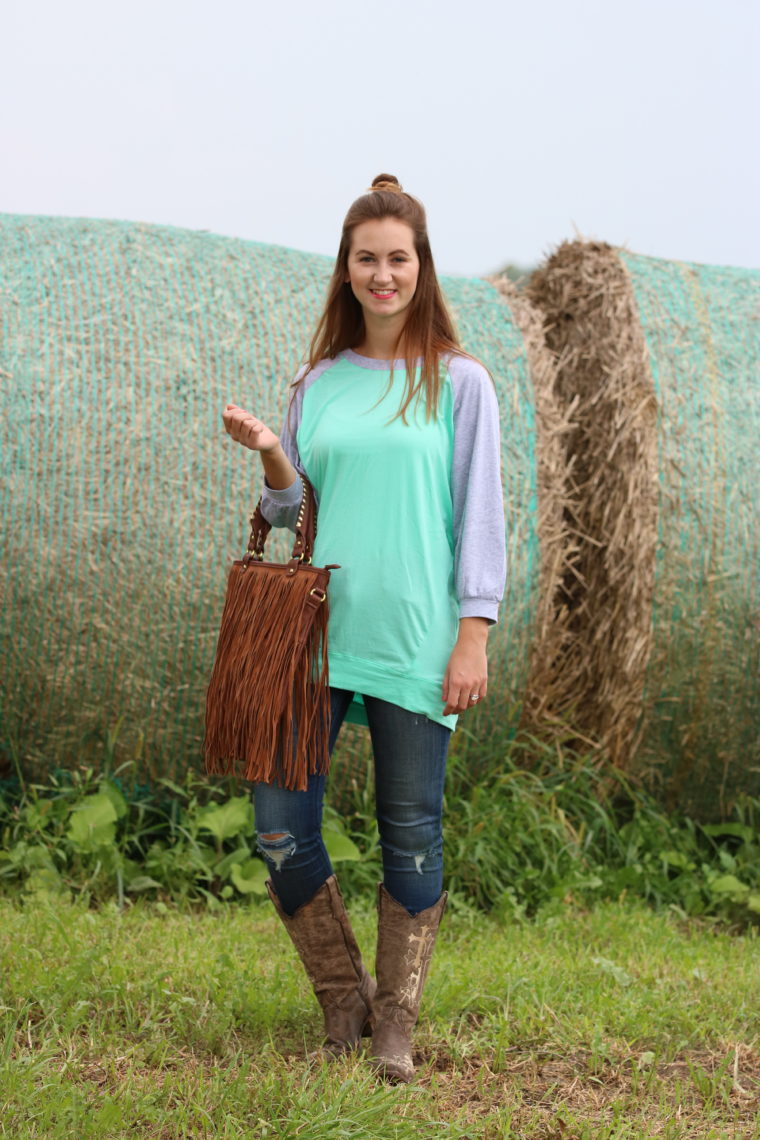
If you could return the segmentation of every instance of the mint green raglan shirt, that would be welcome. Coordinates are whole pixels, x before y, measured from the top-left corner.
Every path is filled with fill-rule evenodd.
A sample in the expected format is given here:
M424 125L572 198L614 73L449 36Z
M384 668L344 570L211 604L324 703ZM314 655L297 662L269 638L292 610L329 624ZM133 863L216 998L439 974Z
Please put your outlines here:
M387 362L370 360L348 350L309 375L296 410L296 420L280 437L292 463L312 481L319 507L313 563L341 565L330 577L328 642L330 685L356 693L346 719L366 724L361 694L382 698L452 728L457 716L443 716L442 682L463 611L455 577L456 545L452 476L455 454L455 389L448 372L442 387L436 419L426 420L424 407L409 406L405 421L395 417L405 385L404 363L395 362L392 378ZM290 524L301 494L300 487L278 492L266 488L261 509L274 525ZM481 614L492 621L503 588L504 568L497 552ZM497 461L492 499L502 500Z

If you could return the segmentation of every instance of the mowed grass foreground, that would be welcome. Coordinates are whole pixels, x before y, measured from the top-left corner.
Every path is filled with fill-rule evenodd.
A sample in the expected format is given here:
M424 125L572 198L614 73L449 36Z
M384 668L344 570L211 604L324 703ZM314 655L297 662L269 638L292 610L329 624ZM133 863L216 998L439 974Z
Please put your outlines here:
M378 1086L359 1057L327 1064L308 1060L320 1039L321 1017L294 951L268 907L238 906L197 914L149 904L89 911L82 904L0 901L3 1051L0 1084L0 1135L16 1138L197 1137L366 1138L370 1140L465 1137L501 1138L760 1137L760 939L755 931L735 936L650 910L637 902L601 904L589 913L558 903L529 922L503 924L455 904L444 919L416 1036L419 1079L409 1087ZM357 934L370 960L374 941L374 915L370 899L352 907Z

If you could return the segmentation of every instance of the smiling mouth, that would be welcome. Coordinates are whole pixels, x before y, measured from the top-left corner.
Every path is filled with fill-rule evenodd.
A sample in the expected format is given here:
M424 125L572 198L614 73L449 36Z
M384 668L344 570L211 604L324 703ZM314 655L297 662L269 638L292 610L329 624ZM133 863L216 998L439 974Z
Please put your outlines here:
M375 296L381 298L386 298L394 296L396 292L395 290L381 290L371 289L370 292Z

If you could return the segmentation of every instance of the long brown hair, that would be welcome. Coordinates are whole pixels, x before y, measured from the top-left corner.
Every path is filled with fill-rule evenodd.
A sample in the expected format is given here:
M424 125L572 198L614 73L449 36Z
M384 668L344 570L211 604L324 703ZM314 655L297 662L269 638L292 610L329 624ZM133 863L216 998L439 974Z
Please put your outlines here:
M354 228L364 221L394 218L409 225L413 232L415 249L419 262L418 280L399 342L403 346L406 371L406 385L396 419L399 415L406 423L405 414L410 404L424 392L426 419L436 416L441 385L439 363L443 353L464 355L438 283L428 236L425 209L418 200L406 193L393 175L380 174L373 181L369 192L356 199L350 207L344 220L340 244L325 306L310 345L308 368L296 385L324 358L334 358L342 351L359 343L365 332L362 308L346 281L349 251ZM417 376L417 359L421 357L421 367Z

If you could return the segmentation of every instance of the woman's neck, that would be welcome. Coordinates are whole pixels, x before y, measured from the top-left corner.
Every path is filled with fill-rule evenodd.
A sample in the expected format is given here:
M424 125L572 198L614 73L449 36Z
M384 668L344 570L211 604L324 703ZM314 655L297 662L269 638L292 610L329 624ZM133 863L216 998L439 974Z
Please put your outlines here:
M365 322L364 334L361 340L352 348L359 354L370 358L385 360L401 359L405 354L406 347L403 340L403 325L400 329L394 321L383 321L376 324Z

